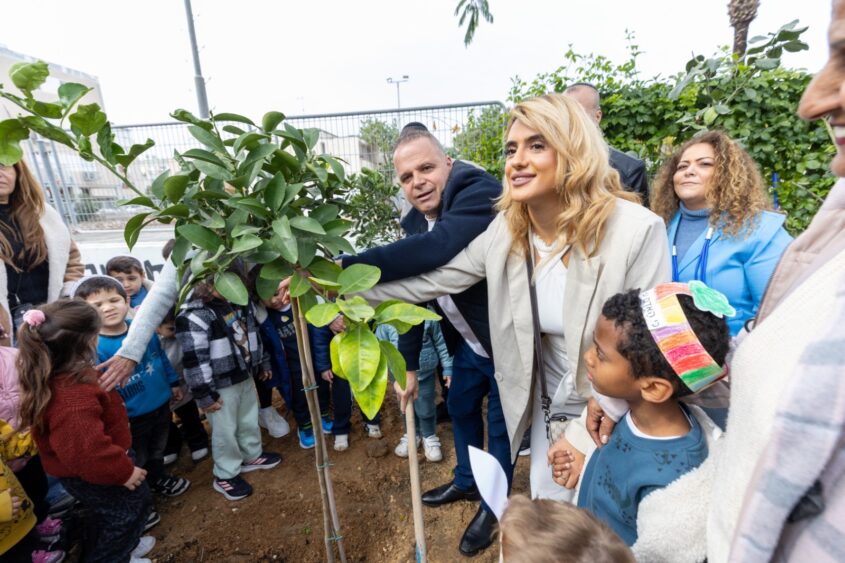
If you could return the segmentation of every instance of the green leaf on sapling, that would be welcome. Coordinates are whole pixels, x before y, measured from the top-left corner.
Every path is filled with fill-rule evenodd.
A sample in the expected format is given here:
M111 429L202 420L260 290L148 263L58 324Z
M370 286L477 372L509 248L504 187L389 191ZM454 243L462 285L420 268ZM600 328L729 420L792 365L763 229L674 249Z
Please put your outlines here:
M97 132L107 121L107 117L105 113L101 111L100 107L97 103L79 105L74 113L70 114L69 120L73 128L85 137L89 136Z
M290 295L293 299L299 297L307 293L311 288L310 281L299 272L295 272L292 277L289 289Z
M248 304L248 291L240 277L236 274L232 272L220 272L215 276L214 285L215 289L228 301L237 305L244 306Z
M346 299L338 298L336 301L342 312L350 319L355 322L365 322L371 319L375 313L374 309L368 304L366 300L359 296L355 296L350 299Z
M381 351L375 335L364 324L357 324L347 328L346 335L340 345L339 350L339 361L344 372L349 378L350 383L354 389L362 391L367 387L376 375L380 363Z
M362 390L355 388L350 378L350 386L356 401L364 414L369 418L374 418L379 411L384 400L388 379L388 367L386 359L382 354L374 376L367 387Z
M402 389L404 389L406 384L406 362L401 354L390 341L379 340L379 344L382 354L387 360L389 369Z
M12 65L9 70L9 75L14 85L25 94L28 98L32 98L32 91L37 90L46 80L49 75L49 68L47 63L43 61L38 61L33 63L27 63L23 62Z
M177 232L198 247L212 252L216 251L219 246L223 243L222 239L212 231L200 225L192 224L187 224L177 227Z
M339 292L340 295L365 291L376 285L381 275L380 269L374 266L363 264L355 264L343 270L338 277L338 281L341 285Z
M271 132L285 119L285 115L283 113L276 111L272 111L265 114L262 119L262 129L266 132Z
M64 109L63 116L67 114L77 102L89 92L94 89L79 83L64 83L59 86L58 90L59 100Z
M23 152L20 146L20 142L28 138L30 133L26 127L16 119L10 119L0 122L0 164L7 166L12 166L22 159Z
M327 303L321 303L310 309L306 315L308 322L315 326L320 327L326 326L333 321L339 312L338 304L329 302Z

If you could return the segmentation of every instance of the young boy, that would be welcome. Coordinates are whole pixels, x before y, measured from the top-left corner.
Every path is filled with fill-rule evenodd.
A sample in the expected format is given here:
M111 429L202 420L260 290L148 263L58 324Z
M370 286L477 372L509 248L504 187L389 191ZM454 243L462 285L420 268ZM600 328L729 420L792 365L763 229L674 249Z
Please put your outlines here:
M118 388L118 392L124 400L129 418L132 441L132 448L135 452L137 465L147 470L147 482L154 492L171 497L183 494L191 485L187 479L166 474L163 468L163 459L171 419L170 398L180 399L179 378L163 351L157 338L152 338L142 359L124 386ZM126 319L130 306L130 301L121 283L116 279L106 276L93 276L80 281L72 295L89 303L97 309L102 323L97 348L99 362L104 362L113 356L121 346L127 334L130 321ZM153 511L149 524L160 519Z
M290 301L285 292L277 291L270 299L261 301L267 310L267 318L261 323L261 335L265 348L271 352L273 375L268 384L278 388L293 412L298 429L299 446L304 449L314 448L315 440L304 390L296 333L293 322ZM322 431L327 434L333 432L333 423L329 413L330 391L328 383L318 378L318 400L321 412ZM256 382L260 387L265 382Z
M731 309L722 295L699 282L665 284L641 293L636 290L615 295L605 303L595 329L594 344L585 357L588 374L596 391L609 397L627 401L630 409L614 429L608 444L593 453L584 471L577 506L585 508L612 527L629 546L637 541L638 504L650 493L664 487L701 464L708 455L706 436L699 421L678 398L698 391L724 376L724 362L729 349L730 333L723 315L731 315ZM579 453L569 449L561 456L557 451L559 442L550 452L555 480L562 485L567 479L566 471L578 472Z
M111 258L106 265L106 273L120 282L130 300L130 306L133 311L139 307L148 293L148 291L152 284L146 279L143 267L139 260L131 256L122 255Z
M165 465L175 462L181 449L182 443L186 442L191 452L191 459L196 462L201 460L209 454L209 437L206 430L201 421L199 410L184 380L182 365L182 350L175 333L175 313L170 310L157 330L161 346L174 369L180 375L180 386L183 396L181 400L171 402L171 410L178 416L181 423L180 428L171 420L168 439L164 459Z
M176 335L183 351L183 363L185 379L199 407L203 409L212 428L213 488L229 500L240 500L251 494L253 489L240 475L247 472L272 469L281 463L281 455L263 451L258 419L258 405L253 379L256 374L262 374L262 378L270 378L270 358L265 354L260 339L253 303L241 307L227 302L214 288L210 279L196 285L176 317ZM228 270L237 275L242 274L235 265Z

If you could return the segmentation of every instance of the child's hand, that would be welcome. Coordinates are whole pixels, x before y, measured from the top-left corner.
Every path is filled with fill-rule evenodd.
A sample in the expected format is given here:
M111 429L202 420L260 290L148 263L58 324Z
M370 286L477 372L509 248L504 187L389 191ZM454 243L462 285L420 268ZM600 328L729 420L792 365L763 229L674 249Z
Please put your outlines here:
M330 370L326 370L322 372L321 371L321 375L322 379L328 382L332 382L333 380L334 375L332 371Z
M452 379L452 376L444 376L444 382L447 389L450 388Z
M262 381L267 381L271 379L272 377L272 372L269 370L265 370L259 375L259 379Z
M219 399L214 403L203 409L206 413L212 413L218 411L222 408L223 404L223 402L222 398L220 399Z
M558 484L568 489L574 489L577 484L584 465L585 457L583 453L572 447L566 438L561 438L548 450L548 462L552 467L552 476L554 481Z
M21 508L22 502L20 498L16 496L11 496L10 498L12 506L11 513L12 519L16 518Z
M172 387L171 392L172 398L170 402L177 403L183 399L184 395L183 391L182 391L181 387Z
M343 315L338 315L329 325L329 327L334 334L335 334L345 331L345 323Z
M146 477L147 472L146 470L136 466L133 471L131 477L122 485L131 491L133 491L142 484Z

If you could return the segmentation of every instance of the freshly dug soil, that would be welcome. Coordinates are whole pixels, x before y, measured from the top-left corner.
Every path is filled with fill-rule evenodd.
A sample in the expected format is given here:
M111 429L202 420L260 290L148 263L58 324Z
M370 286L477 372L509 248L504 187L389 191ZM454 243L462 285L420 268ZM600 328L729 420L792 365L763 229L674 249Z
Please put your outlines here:
M316 562L325 560L321 503L313 450L303 450L299 446L293 421L291 435L278 439L270 438L263 430L265 450L282 453L283 463L273 470L251 472L244 477L255 487L253 495L241 501L231 502L212 489L212 463L209 457L194 465L186 448L172 471L191 480L191 488L182 496L170 499L160 497L157 501L162 520L150 533L159 541L149 556L158 563L173 562ZM382 412L383 441L388 453L382 457L372 457L373 441L365 435L359 413L355 411L349 450L334 452L332 436L326 437L332 464L331 471L347 557L349 562L414 562L414 532L410 490L408 461L394 456L393 449L403 433L402 420L394 401L386 399ZM424 507L426 538L430 562L470 561L459 554L457 547L462 533L477 509L477 503L460 502L436 508ZM426 462L420 447L420 468L423 491L450 481L455 461L451 424L445 423L438 426L444 457L441 463ZM528 494L529 458L518 458L513 492ZM498 542L471 560L485 563L498 561Z

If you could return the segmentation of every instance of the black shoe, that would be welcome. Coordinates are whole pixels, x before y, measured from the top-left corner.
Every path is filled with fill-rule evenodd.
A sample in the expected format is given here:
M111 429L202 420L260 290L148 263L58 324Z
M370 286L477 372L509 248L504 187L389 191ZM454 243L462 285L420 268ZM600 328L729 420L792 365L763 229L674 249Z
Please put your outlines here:
M478 511L466 529L458 547L461 554L470 557L477 554L492 544L497 521L496 517L491 513L479 507Z
M473 489L469 491L465 491L458 488L451 482L428 491L422 495L422 503L428 506L438 506L461 500L476 501L480 500L480 495L477 489Z

